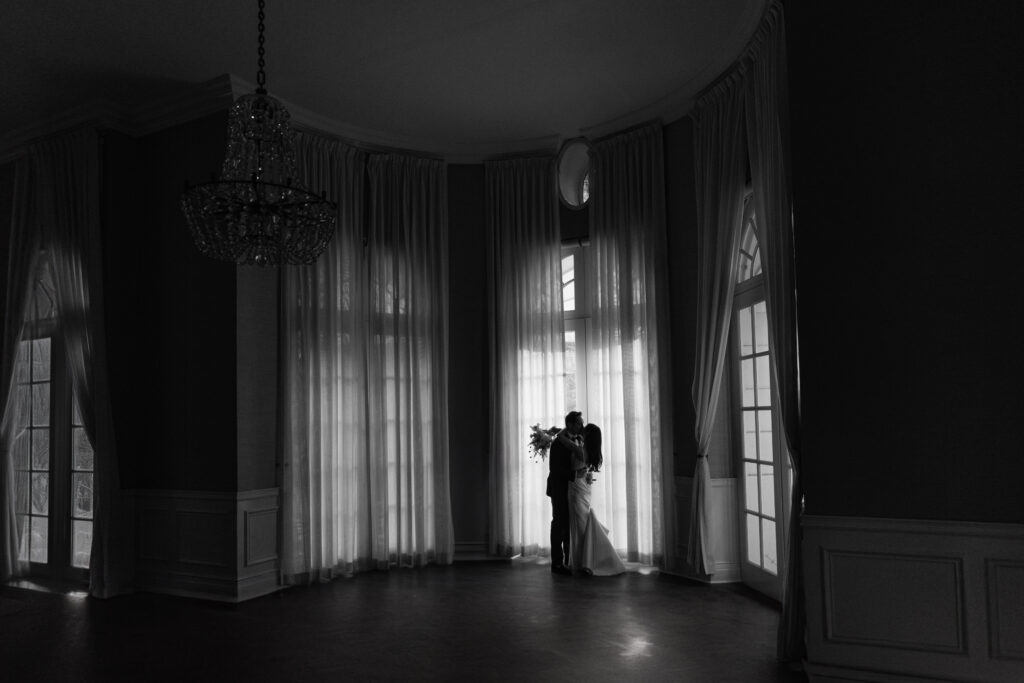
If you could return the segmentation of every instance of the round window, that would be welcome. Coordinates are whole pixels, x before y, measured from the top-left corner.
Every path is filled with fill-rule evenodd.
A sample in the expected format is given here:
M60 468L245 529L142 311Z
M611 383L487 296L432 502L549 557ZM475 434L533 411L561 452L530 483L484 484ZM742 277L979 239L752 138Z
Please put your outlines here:
M556 171L559 196L564 205L572 209L582 209L588 203L590 196L591 146L589 141L584 138L575 138L564 143L557 158Z

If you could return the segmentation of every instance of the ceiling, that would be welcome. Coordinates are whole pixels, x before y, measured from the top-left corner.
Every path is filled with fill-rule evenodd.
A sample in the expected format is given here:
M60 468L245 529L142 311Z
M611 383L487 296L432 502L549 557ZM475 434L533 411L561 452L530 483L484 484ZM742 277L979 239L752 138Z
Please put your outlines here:
M375 140L436 154L489 154L541 148L581 134L599 136L657 117L672 121L689 109L693 96L729 67L744 47L760 20L766 0L445 0L441 1L379 0L346 3L329 0L266 1L266 85L271 94ZM98 99L130 108L173 95L227 73L255 83L257 3L252 0L153 1L149 0L5 0L0 34L0 135Z

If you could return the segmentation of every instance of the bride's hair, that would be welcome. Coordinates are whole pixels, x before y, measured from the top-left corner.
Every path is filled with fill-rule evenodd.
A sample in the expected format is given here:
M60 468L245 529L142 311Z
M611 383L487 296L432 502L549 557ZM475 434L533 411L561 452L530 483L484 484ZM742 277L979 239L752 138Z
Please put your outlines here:
M602 443L601 429L596 425L591 423L584 426L583 435L584 447L586 451L587 465L594 471L600 471L600 468L603 463L603 458L601 449Z

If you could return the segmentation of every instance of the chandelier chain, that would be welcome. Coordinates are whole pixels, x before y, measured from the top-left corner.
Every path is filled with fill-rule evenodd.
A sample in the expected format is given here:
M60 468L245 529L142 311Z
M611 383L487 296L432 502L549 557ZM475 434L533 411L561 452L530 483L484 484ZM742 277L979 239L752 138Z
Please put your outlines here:
M264 36L265 24L264 26L265 15L264 11L265 5L264 0L259 0L258 5L259 9L258 18L258 64L257 83L259 90L265 92L265 71L264 73L265 62L264 58L265 52L264 44L265 40Z

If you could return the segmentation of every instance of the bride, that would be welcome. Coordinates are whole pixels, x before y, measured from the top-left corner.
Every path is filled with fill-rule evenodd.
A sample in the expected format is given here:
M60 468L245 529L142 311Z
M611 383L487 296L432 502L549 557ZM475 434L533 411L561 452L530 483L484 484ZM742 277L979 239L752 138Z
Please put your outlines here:
M574 475L569 483L570 533L571 569L576 573L587 575L609 576L623 573L625 568L607 535L607 529L600 523L591 507L591 485L603 462L601 450L602 440L600 427L590 423L583 428L583 446L570 438L563 430L558 437L571 451Z

